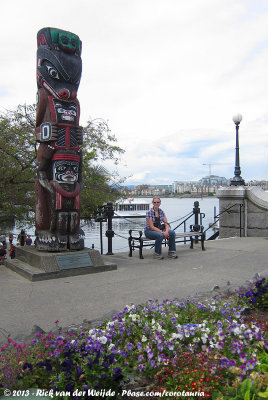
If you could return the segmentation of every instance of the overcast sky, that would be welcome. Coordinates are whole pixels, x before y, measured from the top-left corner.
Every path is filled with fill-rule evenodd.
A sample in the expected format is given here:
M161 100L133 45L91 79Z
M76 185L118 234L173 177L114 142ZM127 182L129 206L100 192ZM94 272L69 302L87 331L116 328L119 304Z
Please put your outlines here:
M213 174L229 178L234 176L235 142L235 126L232 120L234 114L241 113L243 117L239 133L242 177L247 180L268 178L268 0L72 0L39 2L35 0L1 0L0 110L14 108L21 103L33 104L36 98L36 34L39 29L48 26L67 30L77 34L83 42L82 52L83 70L78 96L81 107L80 124L84 125L89 118L104 118L108 123L120 146L126 151L118 170L122 176L128 176L127 184L152 183L171 183L176 180L195 180L209 174L209 165Z

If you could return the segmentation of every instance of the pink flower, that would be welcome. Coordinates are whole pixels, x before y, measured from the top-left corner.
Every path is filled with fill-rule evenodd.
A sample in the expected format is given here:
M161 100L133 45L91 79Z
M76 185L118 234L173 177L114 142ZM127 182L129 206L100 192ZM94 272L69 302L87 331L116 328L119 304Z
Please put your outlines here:
M57 320L56 319L55 324L58 324L59 322L59 320Z

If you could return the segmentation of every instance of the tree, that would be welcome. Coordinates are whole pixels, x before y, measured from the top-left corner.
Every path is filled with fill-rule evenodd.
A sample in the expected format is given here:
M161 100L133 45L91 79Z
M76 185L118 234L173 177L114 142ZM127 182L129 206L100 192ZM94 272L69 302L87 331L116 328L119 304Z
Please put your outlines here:
M25 219L29 220L34 209L34 185L37 165L36 158L37 153L35 137L35 119L36 109L35 105L19 105L16 110L9 110L0 114L0 211L6 218L13 217L18 221ZM93 215L97 207L108 201L112 201L120 196L118 188L121 182L118 176L104 168L100 163L109 160L116 164L119 162L119 157L125 151L116 145L116 138L111 133L106 121L98 120L89 121L84 129L83 160L83 187L81 198L82 217L88 218Z
M4 217L9 218L13 217L20 221L23 218L29 219L34 206L34 180L36 165L36 146L34 130L35 126L35 105L28 106L24 106L18 106L16 110L12 111L6 111L0 115L0 207L1 213Z
M83 128L84 132L83 157L83 189L81 194L82 202L82 218L90 218L96 211L97 207L108 201L114 201L120 197L120 184L125 180L119 177L117 173L109 171L98 163L109 160L113 162L113 164L117 165L120 159L120 155L124 153L124 150L115 144L117 140L114 135L112 135L107 122L101 119L95 119L87 122L87 126Z

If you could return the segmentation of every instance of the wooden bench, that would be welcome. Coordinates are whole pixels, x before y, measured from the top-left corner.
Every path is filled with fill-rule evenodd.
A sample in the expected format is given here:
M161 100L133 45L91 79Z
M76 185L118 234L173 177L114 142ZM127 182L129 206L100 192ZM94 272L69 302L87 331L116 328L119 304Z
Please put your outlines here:
M144 236L142 231L133 229L134 230L129 230L129 236L128 240L129 246L129 257L132 257L132 254L135 248L139 249L139 258L144 259L142 252L144 247L149 246L153 247L155 243L155 240L149 239ZM193 242L198 243L200 240L202 250L205 250L204 242L205 240L205 233L203 232L189 231L191 232L180 232L176 233L175 239L175 243L183 242L186 243L188 237L191 243L189 248L193 250ZM162 243L166 246L168 245L168 239L163 239ZM138 232L138 235L135 236L131 233ZM204 227L201 227L201 231L202 229Z

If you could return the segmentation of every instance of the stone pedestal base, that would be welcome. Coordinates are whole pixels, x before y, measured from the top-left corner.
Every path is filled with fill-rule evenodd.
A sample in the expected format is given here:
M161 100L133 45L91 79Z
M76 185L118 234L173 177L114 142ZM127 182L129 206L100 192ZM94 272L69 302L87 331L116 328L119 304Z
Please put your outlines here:
M268 237L268 192L264 191L259 187L253 186L249 187L245 186L232 186L219 189L217 193L220 203L220 238L233 237L233 236L250 237Z
M117 269L117 265L112 263L110 264L104 264L100 254L98 251L86 248L80 251L58 252L40 252L33 246L16 247L16 259L8 259L6 262L6 267L18 273L27 279L34 281L52 279L62 277L101 272Z

